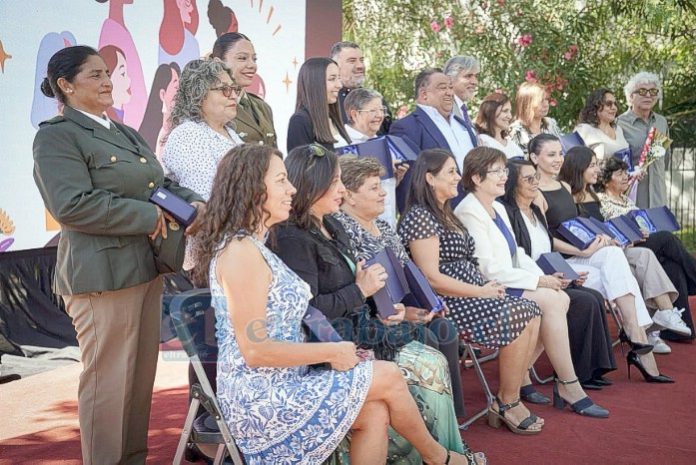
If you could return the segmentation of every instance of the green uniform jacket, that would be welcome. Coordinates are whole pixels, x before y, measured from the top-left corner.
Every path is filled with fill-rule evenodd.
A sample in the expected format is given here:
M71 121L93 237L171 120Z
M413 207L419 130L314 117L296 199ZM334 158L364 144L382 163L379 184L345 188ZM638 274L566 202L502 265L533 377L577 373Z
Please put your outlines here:
M271 108L264 100L257 96L247 92L239 101L237 115L234 120L236 132L245 143L270 145L277 148L277 140L273 122L273 117Z
M157 217L156 207L147 200L156 186L162 186L188 201L202 201L200 196L164 177L163 169L141 136L132 128L116 123L110 130L71 107L65 106L63 115L42 123L33 143L34 178L48 210L62 227L58 248L56 272L53 287L56 294L67 295L123 289L150 281L158 276L148 236L155 228Z

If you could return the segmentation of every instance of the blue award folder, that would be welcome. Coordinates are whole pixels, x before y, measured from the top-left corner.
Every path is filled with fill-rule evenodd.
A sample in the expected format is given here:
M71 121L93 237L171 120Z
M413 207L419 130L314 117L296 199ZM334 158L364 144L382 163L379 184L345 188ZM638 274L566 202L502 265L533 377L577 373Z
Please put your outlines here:
M572 244L582 250L588 247L593 242L596 237L596 233L584 222L585 218L577 217L563 222L559 225L558 230L559 233Z
M307 310L303 318L303 322L313 337L315 339L319 342L340 342L343 340L322 312L313 306L309 305Z
M580 277L566 261L560 253L556 252L548 252L540 255L539 259L536 262L545 274L551 275L557 272L563 273L563 278L573 281Z
M403 269L398 259L394 253L389 247L386 247L373 257L366 261L365 265L368 266L378 263L384 267L387 274L387 279L384 287L372 296L380 316L384 319L396 313L393 304L400 303L409 291L408 283Z
M562 146L563 154L567 153L572 147L579 146L584 146L586 145L582 137L576 132L565 134L560 137L560 141Z
M433 312L439 312L444 309L444 303L433 289L427 279L419 268L412 261L408 261L404 266L404 273L412 295L420 308L428 309Z
M157 187L148 200L157 205L176 219L179 224L187 228L195 219L197 213L197 209L186 201L167 190L161 187Z
M629 212L641 228L646 230L651 233L659 231L667 231L672 232L680 230L680 225L668 207L664 206L660 207L656 207L644 210L636 210Z
M629 146L627 148L614 152L613 156L621 160L628 165L628 171L630 172L634 170L633 162L632 157L632 152Z
M633 210L628 213L638 225L641 230L650 234L657 232L658 230L654 224L652 219L648 215L646 210Z
M638 225L633 218L627 215L623 215L611 219L606 222L609 225L613 226L631 242L641 241L645 239Z
M385 169L385 173L381 179L394 178L393 163L416 161L417 155L408 145L403 139L395 136L381 136L361 143L344 146L336 149L337 155L352 154L362 157L371 157L376 158Z

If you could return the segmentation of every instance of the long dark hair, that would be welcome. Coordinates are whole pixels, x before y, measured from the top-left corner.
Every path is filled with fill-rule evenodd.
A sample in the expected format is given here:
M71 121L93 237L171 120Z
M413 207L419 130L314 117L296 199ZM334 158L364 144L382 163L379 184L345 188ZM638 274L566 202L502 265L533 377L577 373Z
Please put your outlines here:
M290 151L285 161L286 168L288 173L288 179L297 190L292 202L292 209L290 220L302 229L306 230L320 226L310 212L312 205L328 191L338 170L338 156L317 143L297 147Z
M162 109L163 102L159 95L161 90L166 90L172 80L172 71L174 71L179 78L181 71L177 63L173 62L168 64L161 64L156 70L146 108L139 132L154 152L156 150L158 143L157 137L164 124Z
M595 127L599 126L599 121L598 112L601 111L604 106L604 97L608 94L614 95L611 90L604 88L599 88L590 93L586 99L585 106L580 112L578 120L578 124L583 123L589 124ZM614 128L616 125L616 119L611 124Z
M100 56L94 48L82 45L78 45L64 48L56 52L50 59L47 66L47 75L42 82L40 87L43 94L50 98L55 98L62 103L66 104L66 96L60 88L57 82L60 78L64 78L68 82L72 83L74 79L90 56Z
M428 149L421 152L410 171L412 172L412 176L407 197L405 211L408 212L412 207L419 206L424 208L434 215L437 220L448 230L466 230L462 224L453 213L449 200L445 201L443 206L440 207L436 198L435 194L427 182L426 177L428 173L437 176L443 168L445 163L449 159L455 160L452 153L444 149ZM402 215L402 218L407 215Z
M332 104L328 104L327 95L326 70L330 64L337 64L334 60L324 57L314 57L305 61L299 71L297 79L297 91L296 112L302 108L306 109L311 118L314 131L314 139L318 142L324 144L332 144L337 142L333 137L329 121L330 119L340 134L346 141L350 141L343 123L338 101Z
M584 173L589 167L595 154L590 148L583 146L575 146L566 153L562 167L558 176L558 180L570 184L572 196L577 197L584 192L597 201L597 197L591 185L585 186L584 177Z
M193 251L196 258L196 265L192 271L193 281L199 286L208 287L210 263L217 252L226 246L235 234L241 231L253 233L261 227L267 212L261 207L267 199L267 193L264 178L269 168L271 157L276 156L282 158L282 153L268 145L244 144L230 150L218 164L211 194L206 206L201 229L197 235Z

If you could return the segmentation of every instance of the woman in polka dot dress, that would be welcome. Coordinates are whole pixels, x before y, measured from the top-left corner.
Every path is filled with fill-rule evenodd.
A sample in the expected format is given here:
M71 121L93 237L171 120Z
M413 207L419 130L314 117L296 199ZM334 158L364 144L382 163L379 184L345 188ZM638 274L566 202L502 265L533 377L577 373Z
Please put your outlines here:
M496 427L503 422L512 432L520 434L535 434L541 431L543 420L532 414L519 400L519 390L537 340L541 313L537 305L529 300L507 295L504 288L493 281L486 282L479 270L474 255L474 242L452 212L449 201L457 195L457 186L460 179L454 158L449 151L438 149L422 151L414 165L406 211L399 224L399 233L413 261L421 268L436 291L443 296L453 320L467 339L490 348L499 348L500 381L497 402L489 411L489 425Z

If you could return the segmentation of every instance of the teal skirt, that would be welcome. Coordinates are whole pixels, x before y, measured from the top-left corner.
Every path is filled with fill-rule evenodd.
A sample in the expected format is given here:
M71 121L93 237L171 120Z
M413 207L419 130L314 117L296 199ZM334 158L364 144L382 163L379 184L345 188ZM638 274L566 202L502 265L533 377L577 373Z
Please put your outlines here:
M408 388L431 435L446 449L461 453L468 451L461 438L453 403L450 377L446 359L439 351L414 340L401 348L395 360L407 382ZM418 465L422 463L420 455L409 442L390 427L389 431L388 464L401 465ZM350 434L342 442L334 454L324 463L328 465L349 465Z

